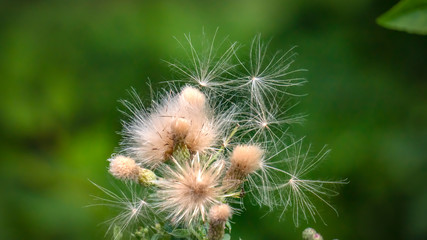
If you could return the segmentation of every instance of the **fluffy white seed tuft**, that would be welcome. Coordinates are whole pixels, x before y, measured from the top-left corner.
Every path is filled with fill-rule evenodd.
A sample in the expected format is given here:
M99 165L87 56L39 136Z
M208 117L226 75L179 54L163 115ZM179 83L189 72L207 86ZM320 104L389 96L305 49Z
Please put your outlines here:
M157 207L159 211L167 213L167 219L171 221L174 225L182 224L188 226L199 223L200 220L205 220L209 209L212 205L221 203L221 199L225 198L224 189L221 185L220 179L222 175L223 165L222 161L218 161L209 166L200 160L199 156L197 153L192 160L188 160L182 163L173 158L173 166L164 166L163 172L164 178L156 182L159 189L157 193L159 200Z
M231 217L232 211L232 210L229 205L225 204L219 204L221 205L216 205L211 208L209 212L209 221L214 222L225 222Z
M140 169L140 167L135 163L134 159L121 155L117 155L110 159L109 172L115 177L121 180L137 180L139 175Z
M190 105L195 108L199 109L203 109L205 105L206 101L206 96L199 90L193 87L187 86L181 92L181 96L180 94L181 99L180 100Z
M181 117L174 119L171 123L171 129L174 135L174 137L176 141L182 139L183 139L187 136L189 131L190 131L191 126L191 122L186 119L185 119Z
M230 158L231 163L231 167L242 173L246 175L250 174L257 170L261 168L262 164L262 160L264 152L259 146L255 145L240 145L235 147Z
M216 205L211 208L209 212L209 222L208 239L211 240L219 240L223 238L225 228L225 224L229 217L231 217L231 213L232 213L230 206L226 204L219 204L221 205Z

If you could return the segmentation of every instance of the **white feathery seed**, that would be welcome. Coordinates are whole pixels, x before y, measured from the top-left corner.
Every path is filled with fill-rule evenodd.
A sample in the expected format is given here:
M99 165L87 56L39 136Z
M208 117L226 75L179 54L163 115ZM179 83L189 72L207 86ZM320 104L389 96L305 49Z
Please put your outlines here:
M94 199L100 202L88 206L106 206L115 209L119 212L116 216L104 222L109 226L105 234L113 234L113 230L117 225L119 228L119 233L123 234L131 228L135 228L139 224L143 225L151 223L155 218L154 214L151 210L151 206L140 196L144 195L142 191L137 191L135 184L125 184L125 189L121 189L119 195L113 192L92 182L94 185L108 196L106 199L98 196L94 196ZM113 239L116 240L114 237L113 235Z
M222 47L226 44L225 40L217 44L216 41L216 36L217 32L216 31L213 37L209 42L204 32L202 37L205 41L200 48L195 46L190 35L191 34L185 35L186 43L183 43L176 39L181 47L186 51L186 55L192 61L188 64L178 60L174 62L168 62L169 66L179 74L183 76L182 80L174 80L179 82L183 81L195 84L199 87L208 91L212 91L219 94L224 91L224 87L228 84L228 78L223 75L228 75L236 65L231 63L232 58L234 57L237 46L237 42L231 43L225 48L225 51L221 54L217 53L217 49Z
M292 209L292 214L295 225L299 227L299 221L301 218L307 222L311 219L314 221L319 218L324 222L319 212L312 199L316 199L323 203L338 214L336 210L326 199L339 194L333 187L340 184L347 184L346 180L335 181L313 180L305 176L316 167L326 156L331 151L323 147L316 156L309 156L311 145L304 152L303 138L283 149L284 159L276 162L272 162L264 167L274 171L278 175L283 175L278 178L282 181L276 181L272 190L277 191L280 201L276 202L283 207L281 218L289 207ZM285 163L287 171L285 171L283 166L279 167Z
M288 87L299 86L305 83L305 79L300 77L289 77L294 74L305 70L304 69L290 70L289 69L293 62L296 55L293 51L295 47L292 48L285 52L276 51L269 59L267 53L268 43L262 42L260 33L253 40L250 48L249 61L247 64L238 58L240 65L243 69L242 77L237 80L240 82L239 86L244 91L250 90L250 97L252 104L256 104L262 109L268 109L269 101L274 100L274 96L279 93L286 95L294 95L288 91Z

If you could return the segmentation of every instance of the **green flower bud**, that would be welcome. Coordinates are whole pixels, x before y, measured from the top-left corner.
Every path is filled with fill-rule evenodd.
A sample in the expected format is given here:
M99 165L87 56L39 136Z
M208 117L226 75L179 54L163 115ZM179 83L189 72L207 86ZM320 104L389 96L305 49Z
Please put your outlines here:
M138 183L146 187L148 187L154 185L153 181L157 180L156 179L156 177L155 173L150 170L142 168L140 168L139 172Z
M305 240L313 240L315 235L317 234L316 230L312 228L306 228L302 233L302 238Z

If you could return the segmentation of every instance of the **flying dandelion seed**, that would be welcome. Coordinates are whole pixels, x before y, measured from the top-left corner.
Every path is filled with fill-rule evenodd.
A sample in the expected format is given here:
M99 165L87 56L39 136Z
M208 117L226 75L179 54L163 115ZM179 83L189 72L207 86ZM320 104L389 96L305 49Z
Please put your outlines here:
M180 82L187 82L194 83L199 87L208 91L212 91L218 94L224 91L224 87L229 83L228 78L224 76L230 74L230 71L236 66L230 62L238 47L236 42L230 44L222 54L219 54L216 49L226 44L225 40L217 44L216 37L217 33L216 31L211 41L203 42L201 48L200 46L201 51L198 50L194 44L190 34L185 35L186 42L183 43L177 39L180 46L186 51L187 57L191 60L189 65L177 60L174 62L167 62L171 68L175 70L179 74L183 76L183 80L174 80ZM203 39L206 39L205 32Z
M278 93L286 95L294 95L287 90L291 87L303 85L306 81L304 78L298 77L289 77L304 70L305 69L289 70L297 54L293 52L295 46L286 52L278 51L269 58L267 55L268 43L263 43L261 39L261 34L258 34L253 40L251 45L248 64L238 58L240 66L243 70L242 76L239 80L239 88L242 88L244 91L249 90L250 94L251 103L256 105L262 109L268 109L269 101L277 99L274 96Z
M332 188L338 184L347 184L346 180L334 181L328 181L307 179L306 175L316 167L327 155L330 151L325 147L315 156L310 155L311 144L304 153L303 146L303 139L300 139L284 149L285 159L271 163L266 167L278 174L282 173L284 176L280 178L287 179L281 184L276 183L275 188L279 193L281 201L278 201L283 205L282 218L288 208L291 208L294 222L297 227L301 218L306 221L310 219L314 221L319 218L324 222L324 221L319 212L312 199L317 199L326 205L338 214L336 210L327 200L327 198L338 195L338 192ZM286 171L281 168L275 167L275 165L279 165L284 163L288 166Z
M290 126L294 124L300 124L304 121L305 115L301 114L290 114L290 112L297 104L290 105L286 102L282 103L278 103L272 102L269 110L257 107L259 106L250 105L250 110L247 112L242 114L243 118L241 122L242 127L241 136L250 136L248 141L261 143L272 144L277 152L279 150L278 147L288 131ZM287 108L282 110L280 106L288 106Z
M137 190L135 186L129 183L125 185L125 189L120 190L119 195L113 192L92 182L95 186L108 196L105 198L97 196L94 196L94 199L100 203L89 205L92 206L106 206L117 210L118 214L114 217L104 222L109 226L105 234L113 233L114 229L117 225L119 230L113 238L115 240L116 236L123 233L130 228L136 228L137 225L143 225L149 223L155 219L155 217L148 203L140 196L144 195L142 192Z

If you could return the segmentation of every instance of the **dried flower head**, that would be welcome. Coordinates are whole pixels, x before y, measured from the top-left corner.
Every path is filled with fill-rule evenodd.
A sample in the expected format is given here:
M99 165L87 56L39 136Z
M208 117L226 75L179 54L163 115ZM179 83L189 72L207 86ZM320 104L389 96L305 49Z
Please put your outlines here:
M231 217L232 211L229 205L225 204L219 204L221 205L216 205L211 208L209 212L209 222L208 239L213 240L219 240L223 238L225 226L226 221Z
M173 158L173 166L166 166L163 170L165 177L161 180L157 181L159 202L158 203L158 209L167 214L167 218L175 225L182 224L189 226L192 224L196 224L201 220L205 220L208 211L211 206L219 203L227 196L224 191L225 190L221 185L221 178L223 167L223 163L219 161L210 166L205 162L201 160L197 153L192 160L188 159L187 161L181 162Z
M191 124L188 120L181 117L178 117L171 122L171 129L174 135L175 141L181 141L187 136L191 126Z
M206 96L199 90L193 87L187 86L181 91L181 96L180 94L181 99L180 100L184 102L184 105L186 103L195 108L198 109L202 110L205 106L206 100Z
M230 158L230 166L228 170L224 179L224 185L226 185L228 189L232 191L237 189L246 179L248 175L254 172L262 167L262 161L264 152L259 146L255 145L239 145L234 148Z
M231 217L232 211L232 210L229 205L225 204L219 204L221 205L216 205L211 208L209 212L209 221L212 222L224 223Z
M109 171L113 176L119 179L124 180L137 180L139 175L140 168L135 162L133 159L122 155L117 155L112 158L108 160L110 161Z
M247 175L259 169L262 164L262 160L264 152L259 146L255 145L240 145L235 147L230 158L231 164L231 168L235 168L238 171L245 175Z

